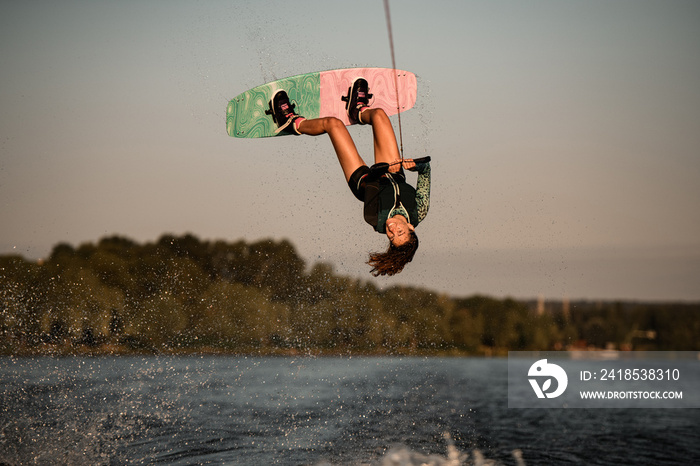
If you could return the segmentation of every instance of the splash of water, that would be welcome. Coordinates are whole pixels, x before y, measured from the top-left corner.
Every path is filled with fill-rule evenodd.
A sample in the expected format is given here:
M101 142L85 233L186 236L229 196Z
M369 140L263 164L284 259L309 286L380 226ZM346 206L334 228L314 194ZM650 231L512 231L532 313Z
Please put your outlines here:
M470 453L460 451L455 445L449 433L444 433L443 436L447 442L447 451L445 456L433 454L427 455L416 452L404 447L390 449L381 460L380 466L494 466L502 464L495 460L487 459L480 450L475 449ZM516 466L525 466L521 450L517 449L511 453L516 462Z

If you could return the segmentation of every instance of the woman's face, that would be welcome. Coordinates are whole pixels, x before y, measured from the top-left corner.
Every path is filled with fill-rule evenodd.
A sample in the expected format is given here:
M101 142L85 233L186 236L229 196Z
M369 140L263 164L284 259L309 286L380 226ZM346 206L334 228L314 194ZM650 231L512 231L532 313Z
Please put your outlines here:
M414 231L414 227L406 221L405 217L398 215L386 221L386 234L390 242L395 246L401 246L409 240L411 232Z

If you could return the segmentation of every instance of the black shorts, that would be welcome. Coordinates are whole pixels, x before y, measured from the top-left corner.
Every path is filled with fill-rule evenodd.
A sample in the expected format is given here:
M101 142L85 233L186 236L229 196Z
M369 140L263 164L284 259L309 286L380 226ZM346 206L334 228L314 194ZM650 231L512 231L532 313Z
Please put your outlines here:
M357 199L364 202L364 184L363 179L370 171L368 165L363 165L354 171L349 179L348 184L352 192Z
M357 199L364 202L364 179L367 174L370 173L370 167L364 165L355 170L348 181L348 184L352 192ZM387 173L383 176L391 176L396 182L405 182L405 176L402 168L399 172L393 173Z

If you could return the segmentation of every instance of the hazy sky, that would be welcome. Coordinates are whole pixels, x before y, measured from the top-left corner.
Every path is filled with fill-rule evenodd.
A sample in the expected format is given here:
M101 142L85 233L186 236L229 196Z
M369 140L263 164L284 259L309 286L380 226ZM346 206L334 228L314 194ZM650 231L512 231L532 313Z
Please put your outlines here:
M392 1L391 6L397 66L418 74L418 106L402 116L405 157L432 155L433 178L430 214L417 230L422 244L413 262L398 277L377 279L379 286L402 282L459 296L481 293L497 296L605 299L700 300L700 2L695 0L537 1ZM118 233L144 243L167 233L191 233L204 240L289 239L308 263L330 262L338 273L372 279L364 262L369 251L384 249L387 241L363 222L360 204L352 197L326 136L243 140L225 135L226 102L244 90L274 79L319 70L363 66L392 67L382 1L198 1L63 1L0 1L0 254L15 253L32 259L46 256L59 241L76 245ZM371 164L371 130L352 127L360 151Z

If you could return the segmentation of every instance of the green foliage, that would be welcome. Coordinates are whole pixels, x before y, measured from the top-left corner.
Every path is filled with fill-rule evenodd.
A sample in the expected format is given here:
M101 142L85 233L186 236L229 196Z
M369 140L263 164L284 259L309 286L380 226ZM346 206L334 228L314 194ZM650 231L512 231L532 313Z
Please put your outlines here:
M17 256L0 256L0 351L6 354L87 351L216 351L270 354L284 352L467 354L491 354L514 350L545 350L593 346L610 346L655 350L698 350L700 329L698 304L570 303L565 313L562 303L544 313L537 313L532 303L478 296L458 299L417 288L399 286L381 290L369 282L336 275L329 264L319 263L308 268L289 241L264 240L253 243L205 242L191 235L165 235L154 243L140 244L118 235L75 247L64 243L58 244L45 262L34 263Z

